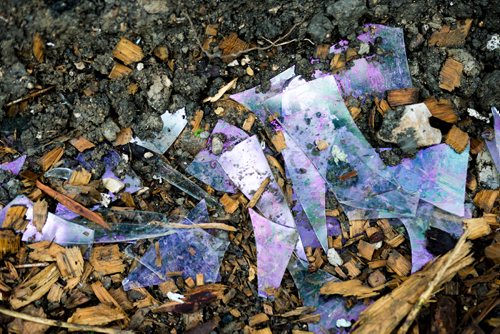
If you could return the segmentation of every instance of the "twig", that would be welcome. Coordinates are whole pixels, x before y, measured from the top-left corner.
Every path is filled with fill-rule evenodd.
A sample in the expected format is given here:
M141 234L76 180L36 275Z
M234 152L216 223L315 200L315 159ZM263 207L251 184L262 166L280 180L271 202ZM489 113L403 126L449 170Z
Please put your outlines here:
M46 88L45 88L28 94L23 97L20 98L10 102L5 105L7 107L11 106L12 105L17 104L24 101L42 94L54 88L56 86L51 86Z
M198 46L201 50L209 59L218 58L236 58L244 54L254 51L264 51L274 47L282 46L296 42L302 41L306 41L314 45L314 44L310 39L306 39L300 40L295 38L287 41L282 41L286 38L301 24L303 23L302 21L292 26L289 31L282 36L273 41L263 37L261 38L270 44L263 47L253 47L238 51L238 52L225 55L221 56L220 55L209 52L203 48L203 44L202 44L194 25L189 15L184 11L183 14L189 22L191 30L193 31Z
M49 265L49 263L45 262L42 262L38 263L32 263L24 264L14 265L14 268L19 269L36 268L41 267L45 267ZM1 271L10 270L6 267L1 267L3 268L0 268Z
M249 208L253 208L257 203L260 199L267 187L270 182L270 177L267 177L261 184L253 196L248 203L246 207Z
M37 180L35 185L41 190L54 199L65 206L70 210L79 215L86 218L95 223L109 230L110 226L106 223L103 217L97 213L90 210L74 200L54 190L53 189Z
M398 330L397 334L403 334L407 333L420 311L434 293L437 287L441 285L443 278L450 266L456 259L458 253L462 251L462 246L464 245L469 234L469 230L465 230L464 234L460 238L447 260L442 266L436 274L434 278L429 284L427 288L420 296L417 302L416 302L406 318L402 326Z
M65 328L76 331L89 332L93 332L115 334L133 334L133 331L125 331L116 329L99 327L95 326L74 324L62 321L55 320L37 317L20 312L15 311L2 308L0 308L0 313L8 316L32 322L54 327L60 327Z

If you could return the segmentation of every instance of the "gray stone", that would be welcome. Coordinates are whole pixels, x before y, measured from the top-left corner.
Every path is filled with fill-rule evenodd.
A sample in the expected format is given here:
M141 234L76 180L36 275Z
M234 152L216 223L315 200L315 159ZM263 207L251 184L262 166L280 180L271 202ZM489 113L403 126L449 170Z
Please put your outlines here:
M317 13L311 20L307 29L307 31L311 37L314 41L320 43L324 41L331 33L333 26L329 19L321 13Z
M222 153L223 147L223 141L218 137L216 136L212 138L211 149L212 153L216 155L220 155Z
M166 111L171 92L172 83L166 74L161 75L156 75L153 79L153 84L149 88L147 92L148 101L149 105L158 111Z
M117 135L120 131L120 129L118 126L112 119L108 118L104 123L101 128L103 136L109 141L111 142L115 140Z
M340 34L344 36L355 30L358 26L358 20L367 10L365 1L361 0L341 0L337 2L332 4L327 7L327 13L335 18L335 23L337 24Z
M500 173L497 171L493 161L489 152L487 149L485 149L479 153L476 160L478 175L478 180L481 186L490 189L496 189L500 187Z

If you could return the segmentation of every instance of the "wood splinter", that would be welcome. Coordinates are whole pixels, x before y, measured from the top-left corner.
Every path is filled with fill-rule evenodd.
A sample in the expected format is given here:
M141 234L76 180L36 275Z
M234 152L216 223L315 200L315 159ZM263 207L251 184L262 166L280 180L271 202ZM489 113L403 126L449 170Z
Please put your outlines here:
M247 208L252 208L256 205L266 188L270 182L270 177L267 177L261 184L247 205Z

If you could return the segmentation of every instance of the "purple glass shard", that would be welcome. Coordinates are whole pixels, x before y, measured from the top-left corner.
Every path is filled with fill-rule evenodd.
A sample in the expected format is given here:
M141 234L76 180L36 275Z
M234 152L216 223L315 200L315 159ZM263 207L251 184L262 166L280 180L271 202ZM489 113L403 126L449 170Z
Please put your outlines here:
M187 118L183 107L174 113L169 113L167 110L161 117L163 124L163 128L160 133L156 134L155 138L148 140L142 140L138 137L134 137L131 142L150 150L159 154L164 154L175 141L182 131L187 124Z
M140 260L140 264L129 273L128 277L123 280L122 285L126 291L133 288L146 287L160 284L168 279L165 273L170 272L181 271L183 278L195 278L196 274L203 273L205 282L215 282L218 280L220 265L229 244L227 237L227 232L225 238L217 237L201 229L187 229L185 230L179 230L174 234L168 235L158 240L160 248L161 261L158 261L156 250L154 245L151 246ZM210 221L209 220L205 202L201 202L190 213L183 223L201 223Z
M213 130L208 140L205 148L198 153L190 165L186 169L186 171L201 181L219 191L232 193L236 193L237 189L231 181L217 161L219 153L218 155L214 154L211 149L212 145L212 140L216 135L218 139L223 140L223 148L222 152L232 149L232 147L248 137L248 135L242 130L222 120L219 120Z
M464 216L464 206L466 179L469 153L469 146L460 155L446 144L440 144L419 151L414 159L404 159L399 165L388 168L393 172L396 179L406 191L413 193L420 192L421 199L455 215Z
M492 107L491 109L493 116L494 129L494 133L492 134L490 133L483 135L487 147L493 161L496 167L498 173L500 173L500 114L496 107ZM493 135L493 138L488 138L492 135Z
M357 37L361 41L369 44L374 45L376 40L380 42L376 44L377 53L364 58L357 59L353 61L353 65L346 70L336 74L335 77L342 91L343 96L352 96L357 97L367 94L382 96L387 90L412 87L412 83L406 56L403 30L399 28L393 28L381 25L372 24L365 26L369 31Z
M256 114L259 119L264 123L268 122L266 121L267 115L265 111L262 107L262 102L271 97L282 92L291 79L295 77L295 68L294 66L274 77L270 80L271 84L269 91L265 92L258 92L258 87L255 87L242 92L231 95L230 98L236 101L244 106Z
M275 223L263 217L250 208L248 208L254 231L257 251L257 272L259 296L266 297L273 296L273 292L279 288L286 268L297 242L297 233L295 229Z
M32 223L33 213L33 203L25 196L21 195L16 198L0 211L0 221L4 221L8 209L12 206L18 205L27 207L26 218L29 222L26 229L23 233L22 240L26 242L36 242L45 240L57 243L63 245L80 244L84 244L88 245L93 243L94 237L94 230L85 227L65 220L49 212L45 223L40 233Z
M285 161L287 175L291 178L295 195L298 199L308 219L309 223L312 227L323 249L327 252L328 248L325 203L326 186L324 180L312 163L286 132L284 132L285 139L287 147L281 152ZM301 236L302 243L307 242Z
M269 177L270 181L266 189L257 203L256 206L265 217L274 222L285 226L294 227L294 220L285 198L273 175L256 135L252 136L238 144L230 151L226 151L219 157L218 161L232 181L242 192L248 198L252 198L255 193L264 180Z
M27 157L26 155L23 155L18 158L10 162L7 162L0 165L0 169L7 171L15 175L18 175L23 167Z
M340 318L354 323L358 318L360 313L368 306L360 301L350 308L346 308L345 303L345 298L338 296L328 296L320 295L320 289L327 281L339 281L336 277L324 271L320 270L309 274L307 266L297 259L292 257L288 265L288 269L291 274L296 286L305 306L317 307L314 314L320 314L320 321L316 324L309 324L309 331L320 334L329 333L333 331L338 332L342 329L336 328L336 323Z
M412 273L417 271L434 258L426 248L427 244L426 233L429 228L432 227L439 229L448 233L457 239L463 234L463 218L446 212L424 201L420 201L417 211L416 217L412 218L401 218L399 219L404 225L409 236L412 254ZM470 216L470 212L467 212L466 216Z

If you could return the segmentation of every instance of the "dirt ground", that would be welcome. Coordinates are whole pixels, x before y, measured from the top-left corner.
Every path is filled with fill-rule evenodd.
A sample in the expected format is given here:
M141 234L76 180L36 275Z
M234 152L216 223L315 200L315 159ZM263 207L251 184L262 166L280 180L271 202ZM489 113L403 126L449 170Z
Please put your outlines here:
M93 179L98 179L104 170L101 160L119 130L130 127L137 136L148 139L162 128L160 116L165 110L173 111L186 107L188 127L165 155L169 162L181 172L204 145L203 135L194 135L191 130L196 111L203 111L202 129L211 130L219 118L223 118L240 127L248 116L230 104L221 117L215 111L219 104L202 102L206 97L215 95L219 88L234 78L239 78L232 92L237 92L260 85L266 90L271 78L295 64L297 73L309 78L315 70L329 71L331 57L312 64L318 45L331 45L344 38L354 43L365 23L379 23L403 29L409 66L414 87L419 87L421 100L431 96L450 99L459 118L458 127L477 140L491 125L491 106L500 106L500 46L487 48L500 32L500 7L496 1L480 0L441 0L263 1L220 1L102 0L88 1L66 0L0 1L0 139L3 145L28 154L28 165L36 173L41 171L35 162L56 143L82 135L95 144L101 145L92 158L97 165ZM270 306L275 314L287 312L301 305L292 277L286 273L276 300L267 302L257 297L256 280L247 282L251 265L240 259L245 255L253 265L256 261L243 249L254 242L247 215L239 209L229 220L245 237L242 243L231 242L221 268L221 283L226 284L231 296L226 302L201 308L199 323L208 323L217 316L219 320L214 327L197 332L241 333L249 318ZM152 211L169 213L182 207L186 211L192 208L192 200L187 195L154 178L154 165L144 159L142 150L125 145L118 148L125 153L132 153L131 167L149 188L165 190L173 201L168 204L157 191L149 191L139 195ZM491 331L491 327L476 324L474 316L463 317L488 294L490 287L486 281L473 294L445 296L437 300L452 308L453 327L458 332L473 327L479 334ZM145 314L140 310L132 314L130 328L144 333L183 332L194 322L188 315L162 314ZM132 73L117 80L109 79L114 63L112 51L122 36L142 47L145 58L131 65ZM429 36L444 25L456 26L457 20L474 19L464 46L443 48L428 45ZM460 86L450 93L439 88L440 69L449 55L461 58L465 66ZM374 148L388 146L375 135L382 124L382 116L377 114L372 128L369 118L375 102L368 100L361 103L361 113L356 122ZM466 201L471 202L477 190L498 188L498 176L481 175L483 168L492 168L491 161L477 161L477 155L471 155L468 173L479 181L476 191L467 190ZM234 57L238 62L223 57L216 45L232 32L253 49ZM0 173L0 202L6 204L23 191L23 182L11 175ZM306 330L306 323L273 316L267 324L274 333L288 333L294 330ZM434 326L436 305L422 311L418 321L421 332L438 332ZM45 301L40 303L48 318L66 320L72 312L61 305L54 305ZM383 157L387 163L394 164L413 153L396 149ZM42 62L33 55L33 38L36 33L43 39L44 56ZM45 93L12 106L8 103L37 90L52 87ZM218 26L208 51L201 50L211 24ZM72 161L79 151L67 144L63 159ZM451 126L433 117L431 124L446 133ZM283 41L293 41L282 46L266 48L273 41L286 35ZM140 241L133 248L140 254L149 245L149 241ZM476 269L479 276L491 269L491 264L483 263ZM478 258L491 240L477 242ZM165 299L157 289L151 287L150 293L159 300ZM164 58L154 51L165 46L169 53ZM5 329L11 319L3 316L0 320ZM131 84L138 88L134 94L130 93ZM252 131L259 134L260 124ZM498 307L492 313L500 316ZM473 216L481 215L476 208ZM108 282L111 287L120 283Z

